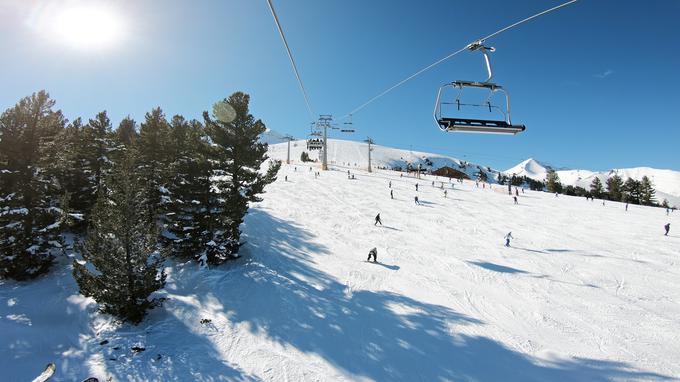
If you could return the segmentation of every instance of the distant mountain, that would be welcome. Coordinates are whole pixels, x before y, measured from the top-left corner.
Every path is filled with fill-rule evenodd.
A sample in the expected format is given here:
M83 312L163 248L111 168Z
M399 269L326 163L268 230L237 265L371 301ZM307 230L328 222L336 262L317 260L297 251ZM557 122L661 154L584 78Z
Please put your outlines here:
M680 172L671 170L657 169L646 167L637 167L635 168L614 169L607 171L602 171L598 172L587 170L578 169L574 170L560 169L556 170L562 184L567 185L579 186L588 189L590 185L595 177L599 178L604 184L609 177L618 174L624 181L629 177L640 181L645 174L652 182L657 193L657 201L668 199L671 204L680 205ZM546 175L551 166L546 165L532 158L530 158L503 172L504 174L509 175L525 176L537 180L545 180Z
M263 143L272 144L276 144L286 142L285 136L286 135L270 129L267 129L264 133L260 135L260 141Z

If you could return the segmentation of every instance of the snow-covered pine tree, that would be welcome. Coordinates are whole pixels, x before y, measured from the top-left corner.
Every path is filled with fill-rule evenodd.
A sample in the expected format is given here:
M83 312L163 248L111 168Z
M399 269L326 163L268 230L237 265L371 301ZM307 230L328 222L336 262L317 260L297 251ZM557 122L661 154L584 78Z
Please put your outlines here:
M641 204L650 206L656 204L656 200L655 195L656 191L654 190L653 185L650 179L646 175L642 177L642 178L639 184L639 188L640 200Z
M62 212L59 208L60 193L57 182L48 170L46 164L55 160L47 149L65 126L66 122L61 112L52 110L55 103L44 90L20 100L17 104L0 115L0 276L21 280L31 279L47 271L53 262L55 252L61 251L60 226Z
M258 195L263 193L265 185L273 182L280 167L280 162L271 162L265 174L260 172L262 163L267 160L267 144L260 143L258 136L267 130L263 122L254 118L249 112L249 95L237 91L227 99L215 104L213 111L216 118L211 118L208 112L204 112L206 132L214 145L214 159L216 166L214 185L227 200L227 208L219 211L223 221L229 224L226 228L217 227L218 230L226 229L222 242L215 245L220 256L216 258L218 263L236 255L240 246L240 226L247 212L249 203L262 200Z
M213 231L220 227L224 228L225 224L218 221L214 221L213 212L224 209L225 198L218 198L211 182L212 168L212 162L208 160L210 147L205 138L203 128L200 122L193 120L188 122L180 116L174 116L171 122L171 142L173 159L170 167L171 177L168 187L170 195L170 201L164 206L166 231L164 235L172 255L183 259L197 259L205 253L213 250L212 243L220 239L213 237ZM216 218L220 214L214 214Z
M148 201L147 206L149 210L148 216L152 221L158 219L164 203L169 202L169 195L167 195L167 183L169 176L170 152L169 154L170 128L164 114L160 108L156 108L145 115L145 121L141 124L140 133L134 144L137 169L144 185L146 197Z
M162 256L159 250L156 227L148 224L149 219L144 190L136 173L132 158L126 156L109 177L105 177L105 187L99 196L91 215L88 237L81 247L83 261L74 261L73 274L82 294L95 299L99 304L102 312L114 315L125 321L137 323L143 319L147 311L160 303L160 299L150 298L151 294L164 286L166 276L161 268Z
M590 186L590 191L592 196L598 198L600 198L604 193L604 189L601 180L597 177L595 177L591 183Z

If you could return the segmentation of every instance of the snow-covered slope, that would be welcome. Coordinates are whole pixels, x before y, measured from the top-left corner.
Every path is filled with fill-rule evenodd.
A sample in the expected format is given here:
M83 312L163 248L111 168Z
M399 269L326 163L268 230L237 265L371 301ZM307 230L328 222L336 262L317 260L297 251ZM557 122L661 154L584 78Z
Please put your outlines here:
M419 165L424 169L436 169L446 166L465 173L472 179L476 179L477 173L482 170L487 173L489 181L494 182L497 176L498 171L484 166L459 160L459 159L443 155L423 152L398 149L377 145L372 145L371 161L374 168L400 168L405 169L409 163L415 168ZM368 161L368 144L359 142L334 139L329 139L328 163L340 167L345 167L361 169L366 169ZM302 152L306 150L312 160L319 160L320 151L307 151L305 140L291 141L290 158L298 163ZM270 146L269 155L275 159L285 160L287 155L287 144L276 144Z
M609 177L617 174L624 180L630 177L637 180L641 180L643 176L649 177L653 184L657 192L657 199L660 201L666 199L673 204L680 206L680 172L671 170L657 169L646 167L636 167L638 168L614 169L609 171L597 172L586 170L556 170L562 184L567 185L579 186L589 189L590 185L595 177L599 178L604 184ZM526 176L533 179L540 180L545 180L548 171L550 167L530 158L503 172L507 175L511 175Z
M161 295L168 299L139 326L120 325L96 311L95 303L78 295L68 261L63 261L50 275L30 283L0 282L0 380L29 381L49 362L57 363L56 381L77 381L89 376L116 381L644 381L680 379L680 312L679 211L667 216L662 209L609 203L605 206L579 198L526 191L516 206L501 186L478 188L471 182L448 184L431 187L432 176L418 180L389 171L364 172L354 168L355 180L347 179L345 167L321 173L320 177L298 164L283 167L277 181L268 187L263 201L252 207L243 227L247 242L242 249L242 258L215 269L199 271L197 265L168 262L168 283ZM361 163L360 153L338 151L332 157L339 162ZM379 264L365 263L368 250L377 247ZM503 237L512 230L512 247L503 247ZM672 222L671 235L663 236L662 225ZM373 218L380 211L384 226L374 226ZM388 182L392 183L395 198L390 200ZM144 347L144 351L134 353L132 346ZM423 205L413 204L416 194Z

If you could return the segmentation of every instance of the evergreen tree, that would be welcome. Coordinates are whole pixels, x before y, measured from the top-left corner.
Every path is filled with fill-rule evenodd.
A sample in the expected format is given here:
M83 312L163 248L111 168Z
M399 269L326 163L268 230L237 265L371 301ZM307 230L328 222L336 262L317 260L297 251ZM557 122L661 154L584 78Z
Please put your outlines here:
M100 193L95 207L92 212L88 236L81 249L84 262L74 261L73 274L82 295L94 298L99 304L102 312L114 315L125 321L136 323L140 322L148 310L159 304L161 300L149 298L151 294L164 286L166 276L161 269L162 257L157 247L155 226L149 227L144 189L141 185L130 158L125 158L112 175L106 178L106 190Z
M218 192L212 185L211 178L213 171L212 163L209 159L212 150L210 146L204 139L204 129L198 121L187 122L181 116L175 116L171 123L173 154L173 160L170 167L173 175L169 183L170 202L165 205L166 231L165 236L172 255L178 257L186 259L196 259L205 255L213 260L216 256L211 252L215 249L211 242L215 243L213 233L228 223L220 220L220 215L213 212L225 209L226 199L219 197Z
M165 116L160 108L156 108L145 115L145 122L141 124L139 137L136 139L135 146L136 164L143 183L145 187L145 194L148 201L147 206L149 210L147 215L151 221L158 218L159 212L163 209L163 205L169 201L169 197L166 186L169 179L169 166L171 161L170 142L170 128Z
M610 200L617 201L622 201L623 194L622 196L623 181L619 175L615 174L607 179L606 183L607 191Z
M640 204L640 197L641 199L640 190L640 182L637 181L629 177L624 183L623 190L623 201L629 203L636 204Z
M595 177L591 183L590 186L590 191L592 196L598 198L602 197L604 192L604 189L601 180L597 177Z
M480 170L477 178L479 181L486 182L488 181L488 176L486 172Z
M639 188L640 200L641 204L650 206L656 204L655 193L652 182L647 176L643 176L639 184Z
M549 169L546 178L546 187L548 192L553 193L561 193L562 191L562 185L560 182L559 176L558 175L555 171L551 169L550 171Z
M130 116L126 116L120 123L117 130L115 135L116 141L124 147L128 149L132 148L138 137L136 127L136 123Z
M236 254L240 246L240 226L247 212L249 203L262 200L258 195L264 192L264 187L275 180L281 162L271 162L265 174L260 173L260 167L267 158L267 144L260 143L259 137L266 129L264 124L249 114L249 95L237 91L227 99L214 105L214 113L219 119L212 119L208 113L204 112L206 131L215 147L214 159L217 165L215 184L227 201L227 208L219 212L228 224L220 241L213 246L218 249L217 256L213 256L212 263L221 262ZM230 110L226 114L223 110Z
M47 149L54 141L64 128L66 122L61 112L52 110L55 103L44 90L20 100L17 104L0 115L0 276L21 280L33 278L47 271L52 264L54 258L53 254L60 251L60 226L62 212L59 208L60 189L57 181L47 168L47 164L54 161L53 151Z

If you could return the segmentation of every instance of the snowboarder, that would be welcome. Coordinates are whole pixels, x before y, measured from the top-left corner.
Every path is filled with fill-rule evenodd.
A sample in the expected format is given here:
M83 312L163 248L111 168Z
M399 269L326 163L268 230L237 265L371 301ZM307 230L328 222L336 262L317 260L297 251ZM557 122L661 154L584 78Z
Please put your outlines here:
M510 231L505 237L504 237L506 241L505 246L508 247L510 246L510 240L514 238L511 233Z
M375 222L374 225L378 225L376 224L380 223L382 227L383 223L381 222L380 213L378 213L375 218Z
M668 223L664 226L665 230L665 234L663 235L667 236L668 236L668 235L670 228L670 223Z
M516 204L517 206L518 202L517 196L513 196L515 206Z
M367 262L370 262L371 258L372 256L373 258L373 262L376 263L377 263L377 248L374 247L369 251L368 256Z
M392 200L393 198L393 190L390 190L390 196Z
M417 194L415 197L415 203L416 205L420 205L419 200Z

